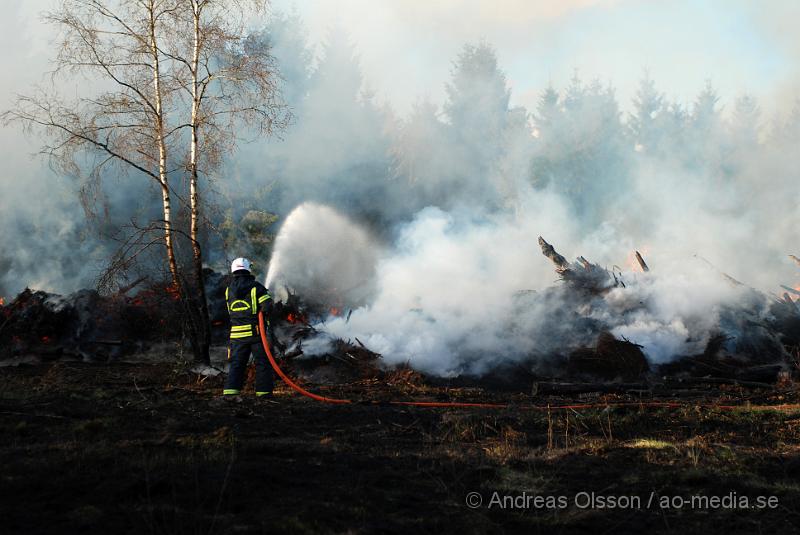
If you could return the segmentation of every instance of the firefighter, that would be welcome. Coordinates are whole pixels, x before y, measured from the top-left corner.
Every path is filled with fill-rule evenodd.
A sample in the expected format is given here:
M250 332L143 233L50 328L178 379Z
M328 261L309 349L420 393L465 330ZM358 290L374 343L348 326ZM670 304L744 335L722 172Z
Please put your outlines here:
M263 314L268 327L272 303L272 299L267 289L255 279L251 272L251 262L245 258L237 258L232 263L231 268L232 276L231 281L225 293L231 326L229 352L228 350L229 370L223 392L223 399L236 399L243 387L248 363L252 352L256 369L255 391L257 397L271 397L273 391L274 379L259 333L258 315L259 309Z

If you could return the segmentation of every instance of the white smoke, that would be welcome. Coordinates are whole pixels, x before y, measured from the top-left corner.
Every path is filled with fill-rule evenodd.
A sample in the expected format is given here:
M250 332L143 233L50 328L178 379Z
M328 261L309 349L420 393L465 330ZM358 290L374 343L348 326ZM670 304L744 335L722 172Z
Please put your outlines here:
M582 238L570 227L567 209L557 196L545 192L530 193L525 202L526 209L518 214L477 218L446 213L437 208L422 209L411 222L401 228L392 246L371 256L364 247L369 247L355 226L325 206L305 204L292 213L280 233L269 279L304 288L303 297L315 298L314 281L325 281L323 289L346 278L349 285L374 287L374 296L347 316L331 317L315 326L323 335L305 348L307 354L327 351L324 338L358 339L370 349L382 354L388 364L408 363L417 369L438 375L479 374L499 363L542 357L579 346L593 344L597 331L584 323L597 321L616 335L641 345L650 362L663 363L677 356L701 352L718 327L720 307L733 306L742 299L745 287L736 287L704 262L689 258L649 273L623 272L626 285L586 303L562 288L551 264L540 252L535 238L541 233L558 246L569 247L573 243L599 252L601 241L608 254L591 260L605 261L612 253L623 259L628 252L620 241L610 242L608 228Z
M622 263L634 248L642 249L653 270L652 274L626 274L627 288L614 290L579 317L608 324L614 334L642 344L653 363L703 348L725 307L741 300L740 292L693 255L703 256L736 278L763 291L777 291L780 283L796 286L800 279L786 253L794 253L799 216L796 144L767 138L766 114L760 132L764 142L747 150L719 131L698 140L691 120L671 128L673 116L662 110L657 118L664 152L632 149L638 140L621 134L632 123L628 117L619 124L617 111L589 89L578 110L567 110L577 91L558 75L560 118L548 129L535 100L529 109L508 109L504 80L495 99L490 92L475 99L472 85L463 86L465 100L449 98L443 111L437 105L421 106L417 113L395 115L367 90L373 81L362 76L357 58L363 48L350 47L342 37L330 39L313 63L300 30L294 36L281 18L287 35L274 35L288 94L295 94L296 125L269 145L254 143L231 163L239 179L221 182L229 193L237 183L243 193L231 202L239 210L247 210L269 175L280 184L261 208L277 213L284 222L276 243L267 282L280 295L291 289L306 299L355 309L350 318L330 318L322 328L332 335L362 340L391 362L411 361L415 366L446 374L554 351L571 344L592 343L591 329L573 321L571 299L557 290L551 264L540 255L535 240L541 234L569 259L581 254L607 268ZM49 174L19 159L39 144L22 145L17 131L8 129L3 137L9 155L0 195L7 203L0 219L7 230L0 241L0 293L17 291L26 284L67 291L89 283L101 266L85 259L106 259L117 243L103 245L69 195L55 195ZM120 180L107 183L104 193L120 225L133 216L145 221L155 205L138 181ZM22 80L35 59L41 62L46 55L42 41L10 64L6 93L22 92L33 80ZM672 93L677 84L694 84L687 74L659 78ZM352 220L323 205L303 204L285 218L286 210L307 199L334 205ZM23 26L20 8L11 11L9 31ZM571 72L576 60L567 54L554 62ZM396 65L379 52L374 58L396 75ZM685 158L701 141L710 145L693 158ZM622 74L614 81L632 89L633 80ZM506 125L501 135L485 126L496 122ZM443 67L429 85L440 84L447 72ZM529 95L543 96L545 79ZM487 73L489 82L506 79L497 72ZM462 63L467 73L484 63ZM723 119L735 111L728 99L724 112ZM718 71L699 69L703 76L718 76ZM695 106L686 101L684 113L692 115ZM378 25L380 38L386 40L386 25ZM781 29L792 17L776 17ZM785 121L791 104L781 101ZM619 106L629 108L630 98L622 98ZM215 256L213 241L203 249ZM377 241L365 227L390 244ZM664 60L668 70L678 63ZM409 56L416 65L422 55Z
M380 249L369 233L329 207L312 203L303 203L288 215L277 237L265 284L281 300L285 300L289 292L296 293L329 305L362 305L371 292L371 284Z

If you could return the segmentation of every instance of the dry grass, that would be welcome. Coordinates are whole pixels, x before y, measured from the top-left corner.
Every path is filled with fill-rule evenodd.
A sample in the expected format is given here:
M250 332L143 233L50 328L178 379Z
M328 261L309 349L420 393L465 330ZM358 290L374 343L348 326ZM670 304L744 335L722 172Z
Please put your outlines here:
M767 412L640 408L574 411L450 410L354 405L342 407L316 403L279 387L276 404L261 404L248 394L240 404L210 404L220 391L221 377L203 379L169 366L98 366L63 364L6 370L0 381L0 462L4 468L0 507L7 532L36 533L42 525L87 533L130 532L201 533L252 532L285 533L457 532L462 533L505 532L589 532L609 530L656 533L730 533L757 524L761 532L788 533L797 531L795 511L800 509L800 417L777 411ZM471 491L573 496L578 491L647 495L655 489L661 494L776 495L781 503L780 511L561 511L468 510L463 497ZM417 387L417 396L496 400L499 394L472 389L437 389L404 372L395 376L396 388L381 381L361 381L337 386L335 393L350 397L390 398ZM752 400L754 404L797 403L797 393L785 392ZM550 399L553 406L566 400Z
M643 438L639 438L624 444L624 447L638 449L660 449L677 448L674 444L663 440Z

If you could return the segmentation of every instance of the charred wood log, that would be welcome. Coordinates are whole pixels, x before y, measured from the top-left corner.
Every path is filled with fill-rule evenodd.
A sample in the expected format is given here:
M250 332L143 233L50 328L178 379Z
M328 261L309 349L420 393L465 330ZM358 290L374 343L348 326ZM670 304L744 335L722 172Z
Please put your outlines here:
M781 374L787 368L782 364L773 364L769 365L753 366L745 368L739 370L734 379L740 382L747 382L754 383L758 382L765 383L775 383L779 378Z
M800 312L800 309L795 301L793 300L792 299L788 293L783 293L784 302L791 307L793 307L795 311Z
M635 251L635 255L636 259L640 266L643 272L649 272L649 267L643 258L639 251Z
M578 256L578 262L582 265L584 269L589 270L593 269L593 264L592 264L582 256Z
M640 346L625 340L618 340L611 333L603 332L598 337L595 348L584 348L573 351L568 358L567 370L570 376L584 376L610 380L621 378L625 380L631 380L639 378L649 370L649 366Z
M786 368L782 362L754 366L744 361L727 357L723 358L717 357L712 346L724 343L724 337L715 337L722 340L712 340L705 354L684 357L673 362L662 364L657 370L659 374L668 377L680 377L682 381L692 378L704 380L710 377L720 380L760 383L775 383L780 375Z
M787 292L795 295L800 296L800 291L796 290L798 289L793 288L783 285L780 286Z
M561 255L555 251L554 247L543 239L540 235L538 238L538 242L541 248L543 255L550 259L556 266L558 272L559 269L565 270L569 269L569 262Z
M609 393L630 394L641 394L671 397L681 397L687 394L698 393L707 394L707 388L697 388L709 385L730 385L753 389L775 389L775 383L760 382L718 377L706 377L700 378L689 377L678 379L671 379L661 383L614 383L604 382L582 383L572 383L539 381L532 383L531 396L588 394L590 393L605 394Z
M726 280L733 286L746 286L745 284L724 272L717 268L715 265L705 258L695 253L694 257L704 262Z
M562 279L575 289L583 291L589 294L600 294L622 283L605 269L590 262L582 256L578 257L576 262L570 263L545 240L540 235L538 242L544 256L551 260L556 267L555 271L560 275Z
M594 393L625 393L649 391L652 387L646 383L571 383L549 382L534 382L531 391L531 396L550 395L560 395Z
M122 295L126 294L146 280L148 278L143 276L144 277L140 277L129 284L119 288L118 294Z
M689 386L694 385L730 385L739 386L756 389L774 389L776 384L768 382L752 381L732 378L716 377L683 377L685 378L672 379L666 382L665 385L674 388L679 388L683 385Z

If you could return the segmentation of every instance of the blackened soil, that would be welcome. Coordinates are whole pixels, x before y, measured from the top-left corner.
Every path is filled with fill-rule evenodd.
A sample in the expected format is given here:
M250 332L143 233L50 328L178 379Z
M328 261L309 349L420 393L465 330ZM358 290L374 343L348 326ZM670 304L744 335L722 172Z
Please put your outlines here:
M510 409L434 409L365 405L333 406L311 401L281 386L273 402L256 401L249 391L241 403L218 402L222 379L199 377L174 364L84 364L63 362L3 369L0 375L0 533L350 533L671 533L796 533L800 524L800 414L791 409L730 411L699 406L694 399L678 410L637 406L607 410L531 411L521 405L587 401L582 399L528 399L506 393L366 381L325 389L326 395L408 399L511 400L519 405ZM703 401L748 402L757 406L797 403L797 397L789 386L785 392L713 391ZM703 501L677 507L676 496L684 500L697 496L736 499L738 507L714 507ZM477 509L466 506L467 494L476 491L484 502ZM550 498L542 507L524 496ZM610 508L609 497L624 497ZM761 496L766 507L753 507Z

